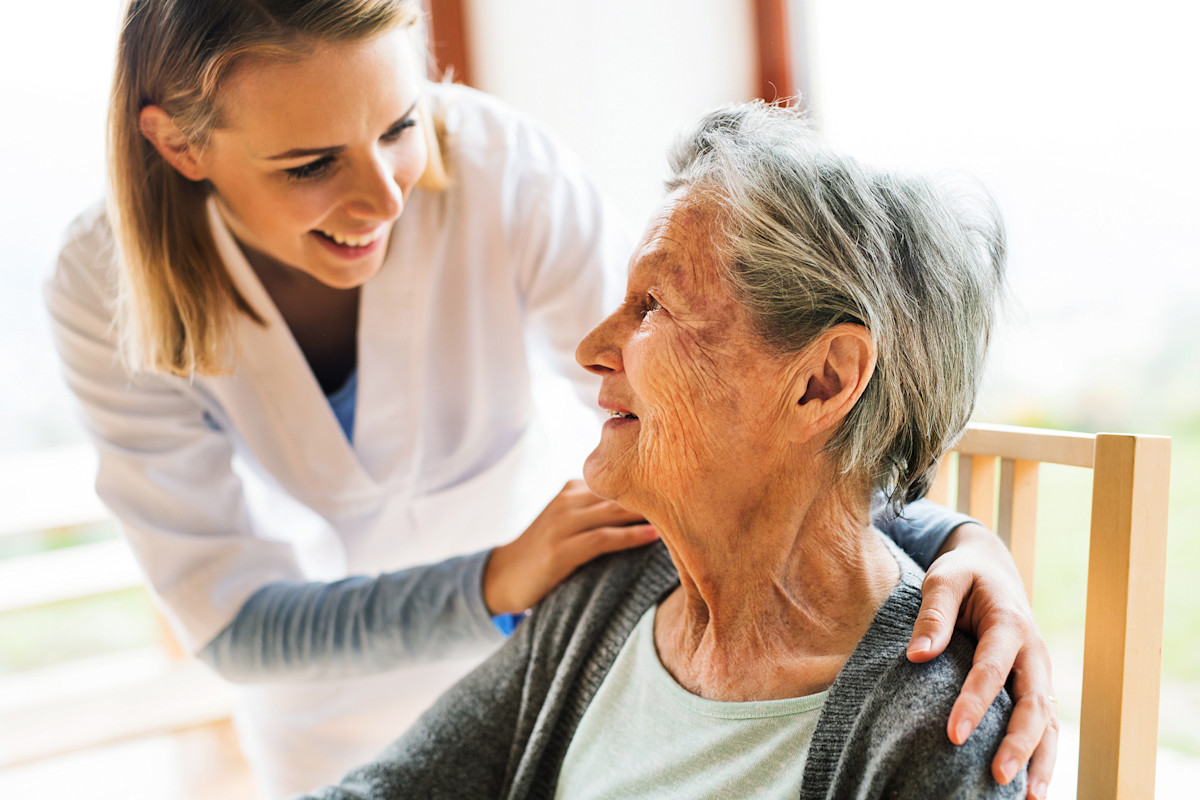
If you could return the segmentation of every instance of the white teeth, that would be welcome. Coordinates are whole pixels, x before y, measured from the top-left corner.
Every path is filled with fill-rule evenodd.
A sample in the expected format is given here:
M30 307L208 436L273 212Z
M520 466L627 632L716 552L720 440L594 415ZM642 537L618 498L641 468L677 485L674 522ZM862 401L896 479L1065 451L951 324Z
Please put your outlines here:
M608 415L612 418L637 418L633 413L622 412L614 410L610 410Z
M354 247L364 247L376 241L383 236L386 230L386 226L381 225L366 235L355 236L339 234L335 232L321 230L320 232L340 245Z

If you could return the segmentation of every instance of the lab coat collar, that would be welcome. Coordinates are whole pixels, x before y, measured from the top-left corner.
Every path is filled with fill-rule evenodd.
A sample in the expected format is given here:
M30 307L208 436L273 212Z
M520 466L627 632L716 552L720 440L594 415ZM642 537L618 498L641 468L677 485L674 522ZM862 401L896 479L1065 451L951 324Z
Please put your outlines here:
M376 505L386 476L372 475L344 434L328 402L290 330L225 223L214 198L209 197L208 210L213 239L237 289L266 324L260 325L244 314L238 314L234 373L213 384L226 409L257 409L256 423L274 428L270 432L238 428L252 451L258 442L284 449L286 453L254 453L262 463L282 467L288 475L275 475L288 488L301 491L314 510L325 511L350 505ZM370 382L371 366L360 361L358 404L363 404L362 386ZM360 343L364 322L360 311ZM359 409L358 418L370 417ZM361 436L356 426L356 440Z

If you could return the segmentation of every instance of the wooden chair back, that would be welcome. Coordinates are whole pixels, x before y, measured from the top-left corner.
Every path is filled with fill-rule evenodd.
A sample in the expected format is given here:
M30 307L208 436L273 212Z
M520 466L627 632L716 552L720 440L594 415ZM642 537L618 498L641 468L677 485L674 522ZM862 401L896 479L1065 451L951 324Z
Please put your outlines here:
M1154 797L1163 615L1170 452L1169 437L1116 434L1085 434L974 423L944 462L929 498L993 525L1008 545L1031 598L1034 577L1039 463L1089 468L1093 471L1078 772L1078 797L1093 800L1123 800ZM952 472L958 473L956 498L948 496Z

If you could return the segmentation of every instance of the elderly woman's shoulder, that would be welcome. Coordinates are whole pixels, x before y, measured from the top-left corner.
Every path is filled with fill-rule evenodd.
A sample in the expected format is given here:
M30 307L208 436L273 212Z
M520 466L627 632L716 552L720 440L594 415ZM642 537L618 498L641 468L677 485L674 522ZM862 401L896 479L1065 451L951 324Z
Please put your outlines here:
M1010 696L1002 690L967 743L957 747L949 740L945 724L972 663L976 643L967 635L957 631L943 655L921 665L907 660L906 648L920 605L920 572L914 566L902 564L902 578L829 692L824 730L814 738L812 757L826 748L841 755L829 779L836 784L840 776L855 773L888 788L891 797L1024 797L1024 773L1006 787L994 782L989 765L1004 735L1012 707Z
M543 601L543 606L577 605L581 603L593 604L598 602L623 603L636 607L646 604L642 611L658 601L666 590L674 588L678 583L678 574L664 545L657 541L644 546L603 555L581 566Z
M678 575L664 546L659 541L645 546L602 556L582 566L552 591L534 610L523 633L539 642L539 648L549 652L566 648L571 641L619 647L644 613L678 585Z

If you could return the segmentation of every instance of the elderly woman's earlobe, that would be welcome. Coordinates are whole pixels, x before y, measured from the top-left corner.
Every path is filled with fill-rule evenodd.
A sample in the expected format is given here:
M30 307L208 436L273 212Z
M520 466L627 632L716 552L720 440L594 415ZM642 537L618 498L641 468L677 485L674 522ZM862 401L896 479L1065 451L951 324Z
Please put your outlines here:
M206 176L200 164L196 148L189 139L179 128L169 114L159 106L149 105L142 109L139 115L139 128L142 134L168 163L188 180L195 181L205 180Z
M797 377L795 393L799 395L793 409L796 423L792 426L796 441L806 441L824 433L832 433L849 414L865 390L874 372L877 356L875 343L868 329L858 324L844 323L835 326L821 334L798 355L803 366Z

